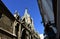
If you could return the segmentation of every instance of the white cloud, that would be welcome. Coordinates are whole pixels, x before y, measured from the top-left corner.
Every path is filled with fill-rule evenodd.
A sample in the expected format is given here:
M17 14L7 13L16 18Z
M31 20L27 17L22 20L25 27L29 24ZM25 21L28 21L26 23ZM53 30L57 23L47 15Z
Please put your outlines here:
M44 38L43 34L40 34L40 39L44 39Z

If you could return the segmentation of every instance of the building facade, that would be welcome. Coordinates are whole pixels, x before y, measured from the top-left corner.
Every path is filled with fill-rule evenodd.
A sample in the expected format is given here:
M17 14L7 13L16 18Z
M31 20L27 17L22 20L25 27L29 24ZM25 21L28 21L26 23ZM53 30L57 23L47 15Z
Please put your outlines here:
M59 29L60 27L58 28L57 24L58 26L57 21L57 0L38 0L38 5L40 10L42 11L40 12L41 14L44 25L45 30L44 28L44 33L45 39L49 38L47 39L59 39L59 34L58 36L59 32Z
M1 0L0 1L0 39L40 39L39 35L37 35L39 34L35 32L32 18L30 16L27 11L27 10L26 8L25 13L23 17L21 19L17 11L16 10L14 15L11 14L11 13Z

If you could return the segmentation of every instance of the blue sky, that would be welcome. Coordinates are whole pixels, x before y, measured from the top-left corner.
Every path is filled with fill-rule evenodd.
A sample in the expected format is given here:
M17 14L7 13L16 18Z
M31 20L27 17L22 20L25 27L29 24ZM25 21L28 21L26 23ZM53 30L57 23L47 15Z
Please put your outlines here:
M21 17L24 15L25 8L28 8L28 12L33 19L34 23L34 27L36 31L40 34L44 33L43 29L44 31L44 28L42 22L41 24L42 20L38 6L37 1L38 0L2 0L7 7L13 15L14 14L15 10L19 10L18 11Z

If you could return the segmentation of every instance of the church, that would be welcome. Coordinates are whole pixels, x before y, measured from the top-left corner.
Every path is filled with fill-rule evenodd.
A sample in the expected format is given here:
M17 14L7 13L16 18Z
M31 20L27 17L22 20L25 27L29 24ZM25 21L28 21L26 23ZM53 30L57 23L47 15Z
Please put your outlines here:
M20 16L18 12L18 11L13 12L16 14L12 15L12 14L9 10L4 4L1 0L0 1L0 39L40 39L40 37L38 33L34 30L34 27L33 20L30 16L27 9L25 9L25 13L24 16L20 17Z

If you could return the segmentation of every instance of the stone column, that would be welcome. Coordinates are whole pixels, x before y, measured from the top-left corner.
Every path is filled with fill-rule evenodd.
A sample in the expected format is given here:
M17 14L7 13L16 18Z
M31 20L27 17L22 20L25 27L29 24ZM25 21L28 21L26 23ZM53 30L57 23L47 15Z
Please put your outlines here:
M15 20L13 24L13 35L17 35L15 33L15 27L17 23L16 20Z
M18 39L21 39L21 23L19 26L18 37Z

